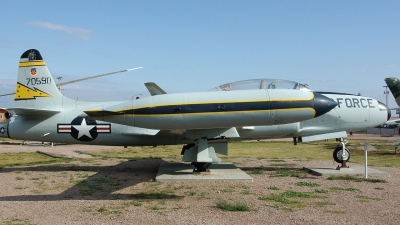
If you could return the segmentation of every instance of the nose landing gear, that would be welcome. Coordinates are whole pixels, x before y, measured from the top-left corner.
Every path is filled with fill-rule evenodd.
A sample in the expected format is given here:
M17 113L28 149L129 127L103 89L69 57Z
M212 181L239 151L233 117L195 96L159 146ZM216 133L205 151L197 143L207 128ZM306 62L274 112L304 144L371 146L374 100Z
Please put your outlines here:
M347 141L346 141L342 138L340 138L340 142L338 146L333 152L333 157L335 161L342 164L342 168L347 168L346 162L348 162L350 158L350 152L346 147Z

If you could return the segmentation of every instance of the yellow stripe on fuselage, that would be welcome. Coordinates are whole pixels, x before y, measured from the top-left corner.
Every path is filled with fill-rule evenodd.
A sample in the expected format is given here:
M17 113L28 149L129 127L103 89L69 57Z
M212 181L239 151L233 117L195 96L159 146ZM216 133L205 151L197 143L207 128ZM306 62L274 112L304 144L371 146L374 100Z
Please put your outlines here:
M21 62L19 63L19 67L25 67L40 66L46 66L45 62L43 61L28 61L26 62Z
M290 108L288 109L279 109L259 110L247 110L223 112L205 112L191 113L161 114L127 114L111 115L114 116L121 116L128 117L126 116L133 117L142 117L146 116L153 117L172 116L196 116L201 115L220 114L235 114L248 113L272 111L294 111L303 110L312 111L313 113L313 117L314 119L316 113L314 108Z
M307 98L276 98L268 100L264 99L250 100L244 100L246 101L240 100L230 100L224 101L226 100L220 101L222 100L218 101L196 102L180 102L165 104L158 104L141 106L130 108L126 108L115 110L112 111L117 112L121 112L129 110L133 110L147 108L151 108L169 106L181 106L190 105L211 104L222 104L239 103L243 103L264 102L288 102L307 101L312 100L314 97L314 93L312 93L311 97Z

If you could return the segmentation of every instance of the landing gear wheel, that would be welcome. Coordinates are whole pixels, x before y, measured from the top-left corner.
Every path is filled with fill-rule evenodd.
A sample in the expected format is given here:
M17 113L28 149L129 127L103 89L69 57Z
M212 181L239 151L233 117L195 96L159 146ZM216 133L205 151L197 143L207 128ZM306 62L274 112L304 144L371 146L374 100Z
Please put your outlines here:
M350 152L346 147L345 152L345 156L343 159L343 150L341 149L344 149L340 146L341 147L338 147L334 150L333 155L334 160L338 163L342 163L344 159L345 160L346 160L347 163L350 159Z

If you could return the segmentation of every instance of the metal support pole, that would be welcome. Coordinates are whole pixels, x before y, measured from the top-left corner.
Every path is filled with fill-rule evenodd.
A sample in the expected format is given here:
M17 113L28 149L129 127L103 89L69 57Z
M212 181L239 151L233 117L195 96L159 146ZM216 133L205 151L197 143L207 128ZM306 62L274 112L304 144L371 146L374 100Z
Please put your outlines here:
M367 148L365 145L365 179L369 178L368 177L368 171L367 166L368 168L367 163L367 152L366 148Z
M386 96L386 106L389 107L388 104L388 97L389 91L388 90L388 86L382 86L385 88L385 92L384 93Z
M366 142L365 140L363 141L365 154L364 160L365 158L364 162L365 168L365 176L364 176L366 180L368 177L368 171L367 167L368 169L367 160L368 162L367 158L368 142Z
M345 159L346 157L346 153L345 148L346 150L346 145L342 137L340 140L341 141L342 149L342 159ZM342 160L342 168L347 168L346 161L347 160Z

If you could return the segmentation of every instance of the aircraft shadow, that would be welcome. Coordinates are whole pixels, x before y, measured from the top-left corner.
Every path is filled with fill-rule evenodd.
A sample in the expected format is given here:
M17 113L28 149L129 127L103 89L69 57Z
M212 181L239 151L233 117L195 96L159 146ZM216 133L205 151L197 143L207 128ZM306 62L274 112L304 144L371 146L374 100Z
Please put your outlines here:
M143 182L153 181L155 179L160 163L165 160L159 159L142 159L134 161L126 161L114 166L79 166L49 165L26 167L20 167L4 168L0 170L0 173L27 172L31 171L56 172L60 172L60 175L69 176L82 176L86 179L74 179L74 185L66 190L58 194L39 194L7 196L0 197L0 201L49 201L72 200L105 200L128 199L134 200L149 199L166 199L179 197L172 194L157 192L150 193L142 192L129 194L121 193L123 189L134 186ZM84 174L89 171L96 172L93 176L84 175ZM71 171L79 173L81 175L70 175ZM51 176L45 179L51 180Z

